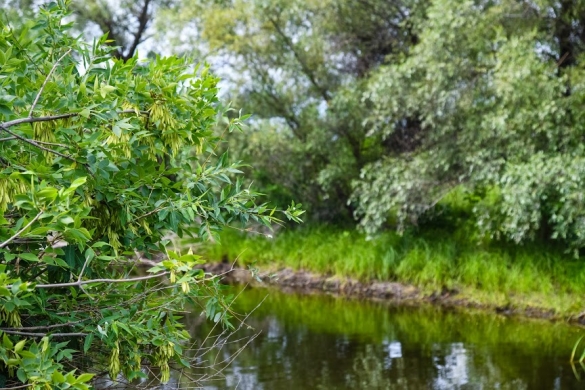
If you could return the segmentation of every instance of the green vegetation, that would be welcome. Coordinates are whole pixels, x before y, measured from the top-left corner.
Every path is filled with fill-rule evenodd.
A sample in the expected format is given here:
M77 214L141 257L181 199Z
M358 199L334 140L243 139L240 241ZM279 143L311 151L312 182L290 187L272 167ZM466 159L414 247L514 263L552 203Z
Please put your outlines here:
M409 232L401 236L393 232L386 232L370 240L356 231L314 226L279 232L273 240L260 235L248 235L235 230L222 231L220 244L203 246L201 253L213 260L238 260L239 265L250 265L264 269L273 270L283 267L369 281L396 281L413 284L429 294L447 289L454 289L463 293L462 297L477 303L515 308L535 307L545 310L552 310L560 315L575 315L581 311L584 303L585 285L585 266L582 261L567 255L561 255L562 251L547 245L531 246L477 244L463 234L447 233L443 230Z
M583 310L585 229L585 115L585 0L224 0L56 1L36 12L34 0L0 1L0 325L2 332L0 376L37 387L73 385L84 389L90 377L64 372L71 351L94 350L109 358L90 363L116 378L120 371L128 379L142 377L142 362L161 369L163 381L169 378L169 363L184 364L181 347L186 338L177 312L188 304L202 304L208 317L229 327L228 302L219 295L217 282L191 269L202 254L270 267L285 266L365 280L393 280L412 283L428 291L459 290L480 303L547 308L560 313L577 313ZM249 222L262 227L284 220L298 221L302 212L292 199L304 203L311 226L277 233L273 240L226 231L219 246L206 245L198 255L166 251L166 233L196 236L196 242L218 235L226 224L248 231ZM157 251L165 256L146 279L138 279L132 255ZM236 110L226 109L218 102L216 70L225 76L226 91ZM243 175L254 180L257 190L276 202L272 210L239 178ZM92 45L81 39L80 32L98 32ZM152 35L148 53L139 53L140 44ZM196 66L193 58L208 60L210 66ZM161 57L159 52L174 52L181 57ZM245 120L250 132L231 131L241 128Z
M113 382L146 378L144 366L157 370L156 382L168 382L172 368L188 367L194 354L186 349L190 337L180 317L186 307L197 305L207 318L228 328L234 326L228 300L216 279L193 267L203 261L190 251L181 254L166 250L168 232L181 236L195 226L199 241L215 235L227 223L253 221L268 225L280 215L298 221L301 210L268 210L264 204L256 204L256 193L243 185L238 164L231 163L226 154L216 154L220 140L211 132L220 122L228 132L240 127L240 118L224 119L217 97L217 78L187 59L171 57L142 62L138 58L114 59L106 35L90 44L71 32L72 25L66 22L67 2L61 1L42 7L34 18L0 20L0 387L39 389L87 389L94 374L108 372ZM137 253L149 256L155 252L161 253L162 261L147 269L137 270L143 261Z
M231 156L254 165L242 168L254 181L260 190L282 206L294 199L303 202L313 223L338 225L350 231L356 226L370 236L383 232L381 240L394 240L388 230L405 232L410 241L422 240L410 254L423 263L426 251L445 253L462 251L460 234L474 235L463 247L473 248L476 242L489 242L489 255L473 255L474 264L467 264L459 253L457 270L466 269L465 283L480 284L471 280L471 273L490 275L528 263L531 256L521 245L515 249L511 243L545 247L552 258L563 258L566 250L578 257L585 244L585 188L582 105L585 98L585 74L582 62L585 55L585 1L537 1L409 0L348 0L158 1L122 2L119 8L94 0L76 2L74 16L83 28L97 27L118 45L113 54L120 59L132 58L149 28L156 32L152 47L161 47L205 58L226 76L226 88L236 107L253 114L247 132L228 136ZM386 254L366 266L366 256L334 271L389 278L403 268L405 278L441 284L452 278L438 277L429 267L449 268L449 262L439 260L432 265L379 270L377 264L392 261L392 255ZM457 197L466 199L465 213L446 209L444 204ZM551 283L538 284L537 290L556 289L564 278L554 275ZM434 249L432 242L437 235L447 242ZM534 268L542 272L546 268L536 255ZM25 12L27 0L11 12ZM455 218L457 223L440 224L444 218ZM214 126L217 136L225 133L222 127ZM173 28L187 24L197 27L192 29ZM131 24L121 23L122 17L134 20ZM523 265L521 271L531 273L529 265ZM508 282L481 282L499 286ZM522 286L532 285L529 276ZM482 259L495 264L480 265Z

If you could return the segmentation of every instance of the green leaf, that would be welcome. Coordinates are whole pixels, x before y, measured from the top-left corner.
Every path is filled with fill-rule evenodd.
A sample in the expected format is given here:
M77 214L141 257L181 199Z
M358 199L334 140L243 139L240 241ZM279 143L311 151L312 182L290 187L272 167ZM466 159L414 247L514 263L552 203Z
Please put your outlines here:
M23 260L31 261L36 262L40 261L36 254L30 253L22 253L17 256Z
M65 377L59 370L55 370L52 375L51 377L53 384L60 384L65 382L66 381Z
M89 119L90 114L90 110L87 108L85 108L79 112L79 115L87 119Z
M85 383L90 381L95 375L96 374L85 373L80 375L77 378L77 382L80 383Z
M26 383L28 379L24 369L22 367L17 370L17 376L19 380L23 383Z

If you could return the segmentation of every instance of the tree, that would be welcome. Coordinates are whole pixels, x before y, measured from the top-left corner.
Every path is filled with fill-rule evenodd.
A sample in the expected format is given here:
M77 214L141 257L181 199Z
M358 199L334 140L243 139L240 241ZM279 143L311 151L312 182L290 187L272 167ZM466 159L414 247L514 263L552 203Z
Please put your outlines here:
M5 387L19 381L35 388L87 388L93 374L70 371L72 367L95 373L108 371L112 380L143 378L143 364L158 368L160 382L168 381L171 367L191 364L184 349L188 338L180 319L180 312L188 306L201 306L209 319L228 327L233 326L234 316L217 280L193 267L203 261L191 252L179 254L166 248L168 232L208 239L229 223L254 221L267 225L279 219L265 204L256 204L257 194L243 185L238 164L229 162L227 153L216 156L220 140L210 130L218 123L217 78L186 59L160 57L144 64L135 57L120 60L104 36L90 44L68 33L72 25L65 23L67 1L42 7L34 19L4 23L0 27L0 338L0 386ZM145 274L135 273L141 262L132 257L136 251L145 253L162 252L165 257ZM281 212L288 218L298 221L301 213L295 206ZM226 132L240 127L239 117L226 123ZM72 363L72 356L84 356Z
M160 19L166 26L193 23L201 41L198 47L225 77L236 107L255 114L250 122L251 136L234 135L229 146L239 158L254 161L255 171L250 173L261 190L283 203L301 196L313 220L352 222L353 205L348 203L352 190L351 181L358 178L362 167L378 158L385 148L396 145L382 145L379 137L368 137L369 126L363 124L370 109L362 98L370 72L382 63L387 55L405 52L417 39L410 20L419 16L421 8L417 1L404 0L392 2L373 0L321 1L241 1L203 2L198 6L192 2L181 2L175 13L169 12Z
M468 193L473 205L473 215L479 230L488 235L523 242L539 237L560 239L575 250L584 246L585 209L582 196L585 177L583 173L583 125L582 111L584 74L582 70L583 46L580 40L585 24L584 2L545 1L531 2L504 1L500 2L437 0L432 2L425 19L419 19L415 27L420 41L405 55L382 67L371 80L368 96L375 108L370 118L375 125L374 133L386 138L391 137L414 117L421 127L411 133L416 139L416 147L407 153L392 153L365 167L360 181L356 183L355 201L360 205L357 213L364 228L372 233L385 226L390 215L397 215L401 228L430 213L446 194L462 188Z

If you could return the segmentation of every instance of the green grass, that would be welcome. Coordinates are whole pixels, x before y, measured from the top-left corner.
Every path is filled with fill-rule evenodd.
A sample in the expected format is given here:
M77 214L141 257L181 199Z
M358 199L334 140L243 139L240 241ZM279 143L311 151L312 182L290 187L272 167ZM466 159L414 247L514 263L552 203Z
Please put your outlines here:
M413 284L429 293L446 288L459 290L468 299L482 304L497 305L509 305L519 308L530 306L553 311L563 315L580 313L585 303L585 260L572 258L561 249L541 244L519 246L510 244L494 243L478 244L459 230L448 233L443 229L399 235L393 232L387 232L371 240L356 231L343 230L319 226L306 226L298 229L279 231L273 240L260 235L250 236L235 230L227 230L221 234L221 243L205 245L200 251L211 261L236 260L241 266L254 265L261 268L274 269L289 267L295 270L306 270L323 274L354 278L364 281L396 281Z

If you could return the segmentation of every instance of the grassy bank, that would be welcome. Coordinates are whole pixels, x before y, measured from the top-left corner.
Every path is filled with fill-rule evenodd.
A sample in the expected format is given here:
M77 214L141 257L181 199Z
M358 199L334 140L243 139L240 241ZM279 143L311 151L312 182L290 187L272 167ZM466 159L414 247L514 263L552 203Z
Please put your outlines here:
M560 315L578 314L585 308L585 260L572 258L561 249L538 244L522 246L500 243L479 245L458 232L430 231L399 235L393 232L387 232L372 240L366 240L364 236L353 230L342 230L324 227L305 227L300 229L281 231L271 240L260 235L250 236L234 230L228 230L222 233L221 243L206 245L201 250L206 257L213 261L238 259L239 264L244 266L253 264L258 267L273 269L285 267L364 280L395 281L412 284L429 293L446 289L456 289L466 299L476 303L517 308L535 307L546 310L553 310Z

